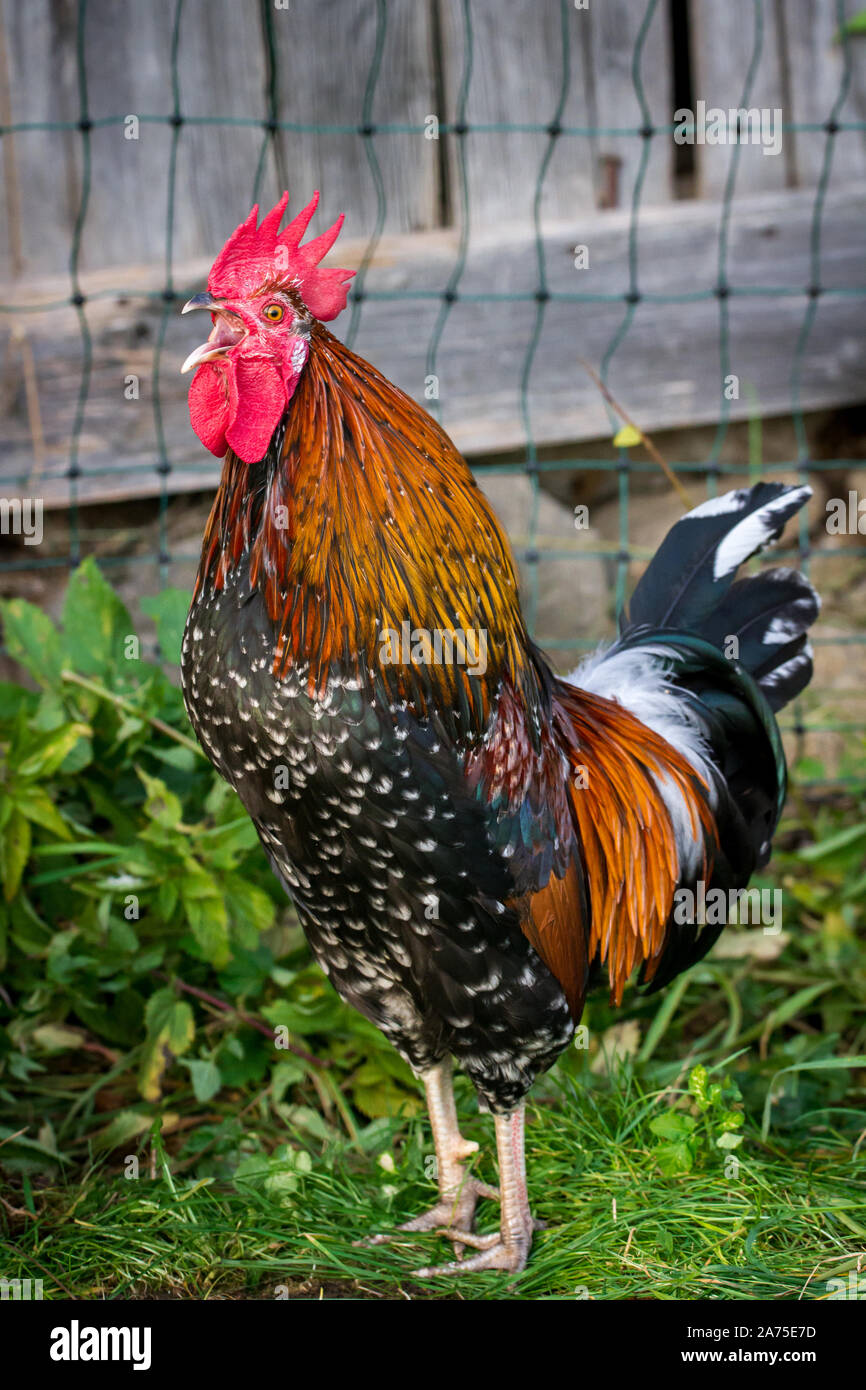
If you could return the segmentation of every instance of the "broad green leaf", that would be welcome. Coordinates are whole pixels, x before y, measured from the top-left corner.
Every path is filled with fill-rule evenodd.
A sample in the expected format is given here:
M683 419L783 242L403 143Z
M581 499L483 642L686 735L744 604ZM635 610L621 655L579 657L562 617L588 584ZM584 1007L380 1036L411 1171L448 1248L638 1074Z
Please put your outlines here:
M192 860L186 860L184 865L185 871L181 886L185 902L214 896L218 893L213 880L198 863Z
M258 836L252 821L246 815L202 832L199 837L209 856L218 851L235 856L255 846Z
M223 898L214 892L209 896L187 896L187 879L181 887L188 922L194 937L204 956L217 970L222 969L230 959L227 909Z
M82 997L76 997L74 1008L76 1016L93 1033L109 1042L128 1047L137 1045L141 1040L143 1029L143 1008L140 996L133 989L126 989L113 996L109 1005Z
M62 663L60 634L50 618L40 609L22 599L12 599L0 602L0 612L3 618L5 643L10 656L24 667L41 686L59 686Z
M699 1065L693 1068L690 1074L688 1082L688 1089L701 1110L706 1110L711 1103L708 1094L708 1076L705 1066Z
M275 903L263 889L245 880L238 874L225 875L223 887L228 908L234 928L241 933L245 927L252 930L252 939L248 940L249 932L242 934L239 939L249 949L255 949L257 934L267 930L273 923L276 911Z
M292 1000L286 999L278 1000L262 1009L263 1016L275 1028L280 1027L299 1035L327 1032L338 1026L342 1019L344 1007L336 994L324 993L317 997L305 997L296 993Z
M650 1130L661 1138L678 1140L691 1134L697 1124L693 1116L675 1111L668 1111L663 1114L654 1118L650 1123Z
M118 728L116 736L116 741L120 743L124 742L128 739L138 735L145 727L145 721L137 717L127 716L121 722Z
M63 608L64 651L67 662L76 672L89 676L103 676L124 663L124 644L127 637L135 633L129 613L102 575L95 560L89 556L70 577Z
M72 776L77 774L92 763L93 757L93 746L92 739L88 734L84 734L78 739L64 758L58 770L65 776Z
M373 1119L384 1116L409 1115L420 1113L423 1109L423 1102L417 1093L409 1092L385 1075L373 1064L368 1063L358 1069L351 1080L350 1085L353 1102L363 1113Z
M0 872L2 872L4 897L8 903L16 896L30 851L31 841L31 831L30 822L16 806L12 811L0 837Z
M42 692L30 723L31 728L38 729L46 732L50 732L69 722L69 712L59 691L52 689L47 689Z
M667 1176L679 1176L689 1173L694 1165L694 1154L692 1148L687 1142L683 1141L660 1145L652 1151L652 1156L656 1161L661 1172Z
M115 1114L107 1126L90 1136L95 1148L108 1150L120 1147L146 1131L152 1123L152 1117L130 1109L124 1109Z
M149 1039L143 1054L139 1071L139 1090L144 1099L153 1102L159 1099L163 1074L173 1057L178 1057L188 1050L194 1038L195 1027L192 1009L186 1001L180 1000L170 987L158 991L149 999L145 1013Z
M230 1086L244 1086L251 1082L260 1082L266 1077L274 1054L274 1049L261 1034L245 1032L243 1038L227 1036L219 1050L217 1058L224 1084Z
M56 809L47 792L40 787L33 785L16 793L15 804L28 820L49 831L59 839L66 841L71 840L71 831Z
M138 949L138 938L131 922L127 920L122 916L112 915L108 925L108 939L112 948L118 951L131 954ZM117 907L112 899L108 899L108 909L112 914L116 914Z
M193 751L181 745L173 744L164 747L156 746L150 746L148 750L154 758L180 771L190 773L194 771L199 764L199 760Z
M249 951L235 944L232 959L220 976L220 985L223 990L235 996L242 994L260 994L274 965L273 953L257 940L255 948Z
M36 693L26 689L20 685L10 682L0 681L0 724L12 721L20 714L27 716L32 715L38 707L39 697Z
M334 1131L319 1111L303 1105L286 1105L281 1107L280 1113L290 1128L298 1130L323 1142L327 1142L334 1137Z
M716 1138L716 1146L724 1150L732 1150L739 1146L743 1141L744 1135L729 1131L725 1131Z
M218 1092L222 1084L222 1078L219 1067L211 1059L185 1059L183 1064L189 1071L195 1097L200 1102L207 1102Z
M157 898L157 905L160 915L165 922L170 920L178 903L179 895L179 889L177 883L173 880L165 879L160 883Z
M271 1079L271 1091L273 1102L278 1105L283 1099L287 1090L304 1079L307 1073L307 1069L302 1061L296 1057L292 1056L278 1062L273 1068Z
M83 1046L84 1039L80 1031L55 1022L49 1022L36 1028L31 1035L36 1044L45 1051L52 1053L66 1051L71 1049L78 1050Z
M169 829L176 828L182 818L182 805L179 798L171 791L161 779L153 777L138 767L138 775L146 790L145 813L159 824Z
M38 746L20 761L15 770L20 778L38 778L43 779L55 773L81 738L91 732L86 725L73 723L39 738Z
M155 992L148 1001L145 1010L145 1018L148 1034L153 1038L161 1038L176 1056L182 1055L192 1043L195 1030L193 1013L189 1003L180 999L171 987L165 987Z
M165 588L157 595L141 599L141 609L155 621L160 649L165 660L176 665L180 663L182 637L190 605L190 591L173 588Z

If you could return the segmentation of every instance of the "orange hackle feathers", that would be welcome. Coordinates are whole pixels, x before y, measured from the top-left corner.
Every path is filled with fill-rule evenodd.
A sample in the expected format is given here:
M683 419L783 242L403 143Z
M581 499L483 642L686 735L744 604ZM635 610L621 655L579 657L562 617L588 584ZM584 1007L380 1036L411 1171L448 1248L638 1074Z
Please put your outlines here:
M310 356L287 415L278 464L263 494L247 487L247 467L228 454L219 494L207 526L203 570L218 589L248 544L251 551L250 581L260 586L280 634L274 674L308 663L310 692L325 690L329 668L336 661L377 673L394 699L405 699L421 714L432 704L465 704L479 723L487 714L487 691L495 686L497 673L508 672L517 688L524 686L527 660L515 571L508 544L465 463L433 417L330 335L321 325L313 325ZM388 661L383 635L405 623L428 632L461 630L483 635L485 670L472 673L472 660L422 664ZM430 539L423 547L415 544L419 516Z
M664 947L666 929L681 871L673 824L659 787L660 779L680 793L690 818L692 835L708 858L715 831L704 786L689 763L669 744L618 703L559 682L555 702L555 725L572 767L570 795L591 905L590 957L607 964L613 1002L619 1004L627 981L639 964L644 965L644 979L651 980Z
M467 783L498 817L529 818L531 843L520 845L523 855L544 866L531 892L519 888L514 900L524 933L560 983L576 1019L582 1006L590 960L606 964L615 1002L639 964L649 981L660 960L680 869L675 832L659 784L682 796L696 841L711 855L714 828L703 785L685 758L620 705L550 677L528 639L519 606L517 578L508 543L463 459L431 416L318 325L313 325L310 356L286 416L278 450L250 483L249 468L230 452L206 531L199 580L218 590L246 552L250 558L250 583L259 587L278 634L273 670L279 680L291 669L305 670L309 694L322 696L333 668L378 682L388 700L404 704L422 718L433 714L455 733ZM470 629L486 634L484 671L454 661L415 664L386 656L382 634L407 622L413 630ZM417 543L418 518L423 516L424 541Z
M573 859L563 878L551 876L544 888L529 896L520 908L522 930L551 972L559 982L566 996L572 1017L576 1021L580 1018L585 1000L589 965L589 932L577 863Z

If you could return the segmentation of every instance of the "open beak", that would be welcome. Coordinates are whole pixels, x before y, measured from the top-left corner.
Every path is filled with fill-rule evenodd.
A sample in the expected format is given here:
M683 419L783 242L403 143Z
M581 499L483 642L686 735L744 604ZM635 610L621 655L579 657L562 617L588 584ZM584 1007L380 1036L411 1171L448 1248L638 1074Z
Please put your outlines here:
M202 363L223 356L246 336L247 331L240 319L206 291L192 297L184 306L182 313L185 314L195 309L208 309L215 317L214 326L208 340L193 350L186 359L181 368L181 373L185 374Z

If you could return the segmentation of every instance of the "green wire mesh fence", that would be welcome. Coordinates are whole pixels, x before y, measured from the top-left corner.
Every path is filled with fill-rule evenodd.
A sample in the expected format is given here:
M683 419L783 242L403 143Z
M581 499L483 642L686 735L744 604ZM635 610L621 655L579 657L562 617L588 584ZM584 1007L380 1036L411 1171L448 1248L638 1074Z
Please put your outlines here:
M7 122L0 131L4 145L37 130L80 142L80 191L68 259L68 294L42 302L0 302L0 321L73 307L80 337L80 380L65 472L68 494L69 547L67 555L3 557L0 570L76 565L87 551L81 524L80 480L89 472L81 447L94 368L94 341L87 311L96 299L149 299L159 310L151 367L154 449L144 469L158 476L158 553L136 557L154 565L162 584L172 560L167 523L176 441L165 427L162 378L166 333L181 304L199 285L178 283L175 248L179 150L187 132L196 126L260 131L259 154L250 176L250 203L264 196L268 156L281 134L325 134L361 144L377 209L351 294L345 339L354 344L367 306L377 300L430 300L438 306L426 350L426 372L435 376L444 332L456 303L524 302L529 334L520 372L519 394L524 446L521 460L492 466L501 472L520 473L529 479L531 502L526 545L520 553L528 578L525 603L531 627L536 620L540 559L575 559L574 553L538 546L537 537L542 475L548 470L595 470L616 475L619 512L619 543L614 558L616 610L623 608L633 551L629 520L634 475L657 470L654 463L632 458L624 447L615 458L544 458L534 435L530 387L546 316L555 303L621 306L621 316L597 367L604 384L639 312L647 305L679 304L686 314L692 304L713 299L717 307L718 357L721 378L732 372L731 307L742 296L804 299L790 379L790 409L797 455L762 466L763 474L796 472L805 481L823 470L864 470L863 459L817 459L812 456L801 398L812 330L822 300L866 298L866 284L828 284L823 281L822 232L828 184L846 132L866 130L866 122L842 119L852 80L855 39L847 34L845 0L834 0L842 57L839 88L821 121L785 121L783 130L823 138L823 157L815 185L811 216L808 283L739 286L730 270L730 232L742 146L731 144L717 237L714 285L660 294L644 289L640 265L641 219L645 179L653 142L672 138L675 125L655 122L644 91L643 47L662 0L635 0L642 16L631 54L631 82L641 121L630 126L569 125L564 119L569 91L580 76L574 72L571 29L575 4L558 0L560 36L559 71L545 75L552 99L544 122L479 123L468 118L477 43L472 0L462 0L458 10L462 36L462 66L452 116L438 127L456 171L458 240L456 257L444 283L434 289L379 289L368 278L385 229L388 199L381 158L383 144L392 135L424 135L423 123L375 122L376 91L390 78L382 63L390 19L389 0L369 0L375 23L375 44L355 123L304 123L283 119L279 97L280 48L275 33L277 6L264 0L259 10L266 58L263 107L258 117L193 114L183 108L184 0L174 0L166 18L170 25L171 110L139 115L142 125L166 126L170 134L162 286L152 289L119 286L88 289L81 275L81 256L91 203L100 172L92 147L97 130L123 124L127 114L91 115L87 46L88 0L78 0L71 43L76 69L78 111L76 120ZM542 199L553 155L563 142L593 141L609 135L634 140L641 151L631 189L627 243L627 287L624 293L568 291L550 285L542 222ZM545 138L542 159L532 173L536 284L529 290L466 289L463 283L469 249L473 186L468 170L467 145L491 135L533 134ZM743 474L744 465L721 457L731 422L730 401L723 395L714 438L706 456L671 465L678 472L699 475L711 496L727 474ZM743 74L739 105L750 108L764 43L770 0L751 0L751 57ZM808 722L800 709L788 713L785 727L802 747L806 730L862 733L861 722ZM773 553L807 569L825 547L811 544L806 516L802 516L796 549ZM9 493L27 485L27 477L7 471L0 460L0 488ZM816 642L866 645L866 631L830 638L818 632ZM582 641L552 641L537 633L547 649L579 647ZM846 556L866 556L866 546L846 548ZM601 551L582 550L577 560L602 555ZM613 434L620 422L608 406Z

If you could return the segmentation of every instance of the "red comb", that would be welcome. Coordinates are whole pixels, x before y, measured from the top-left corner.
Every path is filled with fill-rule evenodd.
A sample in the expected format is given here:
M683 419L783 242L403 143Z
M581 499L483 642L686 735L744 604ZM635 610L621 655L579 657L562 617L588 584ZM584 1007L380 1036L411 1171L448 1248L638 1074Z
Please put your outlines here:
M279 226L289 201L289 193L285 192L276 206L257 224L259 208L257 204L228 240L212 265L207 287L216 297L243 297L251 295L266 281L276 279L296 287L308 308L320 320L332 320L345 308L349 281L355 272L345 269L319 269L319 263L334 244L343 224L343 215L325 232L304 246L300 242L318 205L319 195L317 190L308 205L279 233Z

